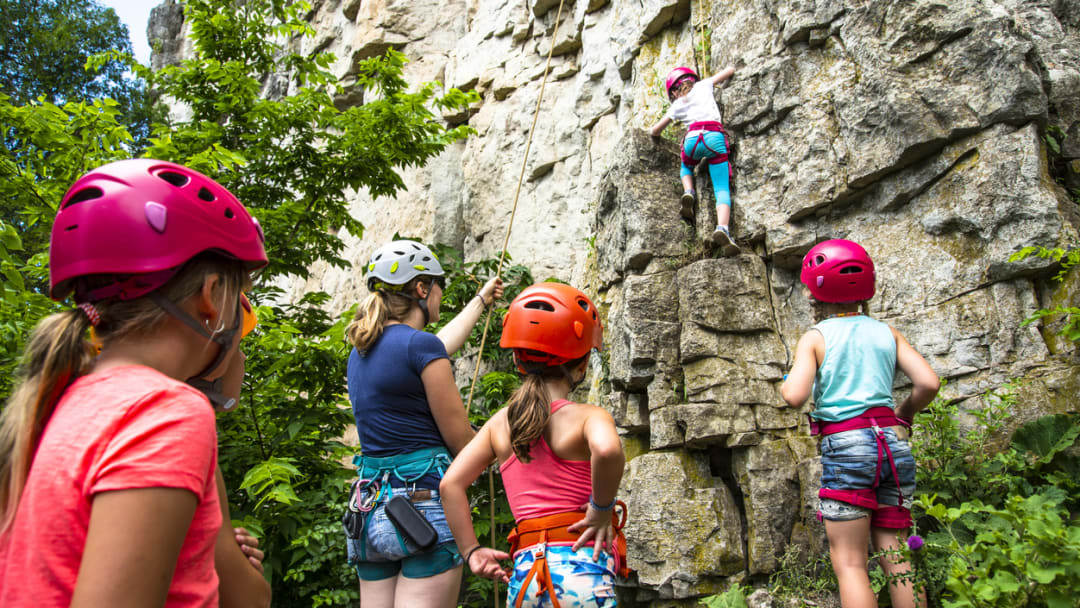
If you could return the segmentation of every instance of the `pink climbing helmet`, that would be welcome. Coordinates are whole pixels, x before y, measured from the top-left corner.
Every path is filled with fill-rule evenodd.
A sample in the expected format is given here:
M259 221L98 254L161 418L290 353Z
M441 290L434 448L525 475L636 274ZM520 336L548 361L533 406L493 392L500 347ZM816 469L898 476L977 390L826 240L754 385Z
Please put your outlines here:
M250 272L268 264L262 228L230 191L205 175L176 163L147 159L134 159L110 163L87 173L74 183L62 199L52 230L50 248L50 297L62 301L75 287L76 279L85 275L104 274L133 275L116 283L87 292L77 290L76 300L92 302L115 296L126 300L147 294L165 284L185 262L205 251L215 251L244 262Z
M690 78L695 82L699 80L699 76L694 71L687 67L680 66L672 69L667 75L665 85L670 100L673 100L672 90L677 86L686 78Z
M822 302L838 303L863 301L871 298L875 292L875 272L873 262L863 247L853 241L842 239L835 239L822 242L811 248L803 258L800 280L810 291L814 298Z

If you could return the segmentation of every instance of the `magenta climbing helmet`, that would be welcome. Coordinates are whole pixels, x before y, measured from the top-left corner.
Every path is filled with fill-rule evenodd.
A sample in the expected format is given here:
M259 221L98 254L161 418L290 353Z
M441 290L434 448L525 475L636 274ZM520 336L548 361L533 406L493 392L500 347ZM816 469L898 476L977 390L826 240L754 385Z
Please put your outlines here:
M76 288L74 279L87 275L104 274L131 275L119 282L87 292L76 292L77 301L96 301L115 296L124 299L132 299L153 291L168 281L183 264L202 252L214 251L244 262L249 271L263 267L268 263L261 226L225 187L201 173L174 163L148 159L134 159L110 163L88 173L75 182L62 199L52 231L50 249L50 296L59 301Z
M673 69L667 74L665 85L670 100L673 100L673 89L681 83L685 79L689 78L696 82L700 79L695 72L689 68L680 66Z
M822 302L836 303L861 301L870 299L875 294L875 271L873 262L863 247L853 241L842 239L833 239L818 244L811 248L803 258L800 280L810 291L814 298Z

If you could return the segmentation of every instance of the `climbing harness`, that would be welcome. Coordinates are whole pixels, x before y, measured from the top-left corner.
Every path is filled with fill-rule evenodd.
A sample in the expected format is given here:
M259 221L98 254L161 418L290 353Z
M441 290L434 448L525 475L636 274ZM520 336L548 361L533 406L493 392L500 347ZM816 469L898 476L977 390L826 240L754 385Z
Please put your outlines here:
M819 489L819 498L831 499L865 508L874 510L872 525L883 528L906 529L912 525L911 512L903 506L903 497L895 462L884 433L884 428L899 427L894 430L899 436L907 433L911 425L908 421L897 416L891 408L882 406L871 408L859 415L849 419L837 422L826 422L810 419L810 434L825 436L845 431L869 428L873 430L877 446L877 460L874 480L870 488L851 490L824 488ZM879 508L876 496L876 490L880 484L882 465L887 460L897 489L899 505ZM822 517L819 511L818 518Z
M537 598L546 592L554 608L560 608L555 586L552 580L546 557L548 543L572 543L577 541L582 533L567 531L568 527L580 521L584 515L581 511L574 511L521 520L508 536L511 547L511 555L515 555L522 550L532 551L534 562L523 580L520 593L515 604L515 608L520 608L524 600L526 591L534 577L537 582ZM616 538L613 545L617 576L628 577L626 539L622 531L626 524L627 510L625 503L616 501L616 511L621 508L621 516L616 512L612 512L612 523L616 531Z
M728 162L729 158L728 152L721 152L714 150L707 145L704 138L706 132L720 132L724 136L726 149L730 149L730 139L722 124L715 121L692 122L688 127L680 151L681 160L687 166L693 168L703 159L692 158L700 144L705 150L713 155L707 159L709 164L718 164ZM686 142L691 136L696 138L693 143L693 147L689 155L685 152ZM734 167L733 163L728 163L729 177L734 177ZM697 134L692 136L691 132Z
M342 523L349 538L359 540L359 561L366 561L367 549L366 536L363 532L371 515L378 506L388 502L395 496L395 490L411 498L417 492L416 483L428 474L436 474L441 479L451 462L450 453L443 447L432 447L389 457L354 456L353 463L357 468L358 479L353 482L349 496L348 506L342 518ZM409 551L401 532L394 528L397 539L404 553ZM430 499L438 499L438 490L427 490ZM395 489L392 480L397 480L403 485Z

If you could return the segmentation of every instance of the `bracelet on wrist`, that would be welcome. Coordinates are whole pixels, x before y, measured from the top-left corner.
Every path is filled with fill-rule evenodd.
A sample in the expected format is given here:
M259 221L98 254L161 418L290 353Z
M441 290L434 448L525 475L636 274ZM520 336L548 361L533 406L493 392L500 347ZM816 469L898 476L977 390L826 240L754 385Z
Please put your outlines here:
M613 510L617 501L616 497L612 499L611 503L605 506L598 504L594 499L592 495L590 495L589 500L589 504L594 510L604 512Z
M473 553L482 548L482 545L478 545L469 550L465 555L464 563L469 566L471 572L470 559Z
M490 305L488 303L482 294L478 292L475 297L480 299L481 302L483 307L486 308Z

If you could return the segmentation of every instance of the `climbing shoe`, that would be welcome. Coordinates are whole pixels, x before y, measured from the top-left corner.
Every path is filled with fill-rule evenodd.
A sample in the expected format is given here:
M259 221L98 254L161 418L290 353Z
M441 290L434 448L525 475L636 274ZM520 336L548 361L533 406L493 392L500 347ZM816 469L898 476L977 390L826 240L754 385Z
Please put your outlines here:
M736 255L740 251L733 239L727 226L718 225L712 234L712 240L715 245L721 248L722 255L726 257Z
M694 190L686 190L682 195L680 200L681 204L681 208L680 212L683 218L693 219L694 215L694 208L696 200L696 194Z

